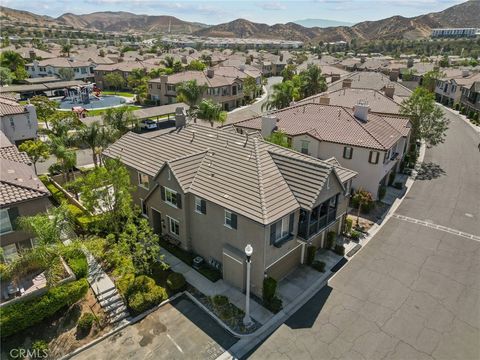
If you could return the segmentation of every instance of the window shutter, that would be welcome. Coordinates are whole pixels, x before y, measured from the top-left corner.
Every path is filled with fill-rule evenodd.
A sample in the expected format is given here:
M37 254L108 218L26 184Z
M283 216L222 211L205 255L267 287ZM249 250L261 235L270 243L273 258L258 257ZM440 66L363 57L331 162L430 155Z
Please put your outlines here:
M164 202L165 200L165 188L162 186L160 186L161 198Z
M347 151L347 147L344 147L343 152L343 157L346 158L347 158L347 154L346 156Z
M182 209L182 195L178 193L177 192L176 199L176 203L178 204L176 204L178 209Z
M201 212L202 214L206 214L206 201L202 199L201 202Z
M17 207L13 207L8 209L8 213L12 227L15 231L18 228L17 219L19 216L19 211Z
M237 229L237 215L233 213L231 215L231 226L233 229Z
M293 233L294 223L294 213L292 213L290 214L289 225L289 234L292 234Z
M273 245L275 241L276 225L276 223L274 223L270 225L270 245Z

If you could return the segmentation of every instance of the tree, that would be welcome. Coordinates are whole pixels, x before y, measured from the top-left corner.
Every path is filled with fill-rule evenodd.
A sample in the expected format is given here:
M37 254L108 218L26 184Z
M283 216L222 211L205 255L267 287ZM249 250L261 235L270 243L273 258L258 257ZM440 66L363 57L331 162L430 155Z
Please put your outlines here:
M299 89L292 80L287 80L286 82L278 83L273 85L273 92L269 96L269 100L262 105L262 109L281 109L290 106L291 102L299 99L300 97Z
M190 81L185 81L176 86L177 101L186 103L189 107L189 113L192 114L194 113L196 109L198 104L202 98L204 93L207 91L208 87L207 84L199 85L196 80L188 80Z
M19 150L27 153L27 154L33 162L35 173L37 173L36 164L38 161L42 162L49 158L50 154L50 149L48 145L44 142L38 139L36 140L29 140L24 142L19 146Z
M279 130L274 132L273 132L270 137L269 136L266 140L274 144L287 148L291 148L288 137L285 131L283 130Z
M195 71L203 71L206 67L205 63L199 60L193 60L187 65L186 69L188 70Z
M18 67L24 68L25 64L24 60L19 53L16 52L11 50L8 50L1 53L0 54L0 66L8 68L14 74Z
M362 189L358 189L354 194L353 197L353 201L357 203L358 204L357 219L357 226L359 226L359 218L361 211L362 206L365 206L373 202L373 197L371 193L367 191Z
M0 86L11 85L14 79L15 79L15 75L9 69L5 67L0 67Z
M77 155L75 151L69 148L65 143L65 139L61 137L53 137L51 140L51 151L53 155L55 155L57 162L50 167L50 171L59 170L63 174L64 182L70 181L70 173L72 169L76 166L77 159Z
M128 85L134 92L136 96L138 103L142 104L147 97L148 90L147 92L148 78L145 69L137 68L132 70L127 80Z
M321 73L321 69L317 65L313 64L309 64L306 70L300 73L301 82L301 86L300 91L303 98L314 95L327 90L327 86L325 78Z
M198 117L202 119L210 121L212 127L214 122L218 122L222 124L226 121L227 116L226 112L222 110L221 104L215 104L212 100L208 99L203 99L199 106L198 113Z
M283 81L292 80L296 72L296 65L292 64L287 64L283 70L282 69L281 76L283 77Z
M37 118L45 123L47 129L49 129L49 119L57 112L58 104L56 101L50 99L45 96L35 96L30 99L31 104L35 106Z
M212 65L212 56L207 54L202 54L200 57L200 59L206 66L211 67Z
M114 88L116 93L117 91L125 86L125 79L118 73L116 72L112 72L104 76L104 81L105 85L109 88Z
M123 164L117 159L105 159L103 167L98 167L88 173L80 180L81 184L82 201L87 210L92 213L98 213L99 223L103 231L108 234L113 234L118 238L119 234L124 230L124 226L132 219L133 215L131 192L133 189L130 182L130 174Z
M431 92L434 92L435 88L436 81L441 78L445 76L445 73L437 69L428 72L423 75L422 80L422 86Z
M181 62L179 61L175 61L172 68L173 72L174 73L178 73L183 71L183 67Z
M175 62L175 61L173 57L174 56L165 56L165 58L161 60L161 63L167 68L171 68L172 70Z
M78 132L77 130L77 135L78 141L86 145L91 149L94 166L97 167L98 163L97 152L102 143L102 135L100 131L100 126L98 122L94 122L89 126L83 126Z
M75 74L73 69L71 68L60 68L58 72L58 74L62 80L69 81L74 79L75 78Z
M61 52L63 55L64 56L70 57L70 53L72 49L72 45L69 43L64 43L61 48Z
M107 109L103 115L103 121L106 126L110 127L117 132L117 138L121 136L130 130L130 128L134 127L138 124L138 119L132 114L132 110L125 106L120 107L112 108Z
M417 140L424 140L431 147L444 142L446 131L448 128L449 120L445 118L444 114L440 107L437 106L435 100L435 95L423 87L418 87L409 98L402 102L400 111L403 115L408 116L412 125L412 140L415 144Z
M259 87L256 82L255 78L251 76L248 76L243 82L243 86L244 96L249 99L254 99L259 91Z
M440 60L439 61L439 66L445 68L445 67L449 67L450 64L449 59L447 55L444 55L442 59Z

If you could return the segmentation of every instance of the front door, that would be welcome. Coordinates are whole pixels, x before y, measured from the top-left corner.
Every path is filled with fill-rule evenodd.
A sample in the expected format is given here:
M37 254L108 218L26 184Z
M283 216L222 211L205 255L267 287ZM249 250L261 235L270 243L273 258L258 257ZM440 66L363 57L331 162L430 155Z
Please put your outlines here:
M162 233L162 224L161 213L156 210L152 208L152 225L154 233L161 235Z

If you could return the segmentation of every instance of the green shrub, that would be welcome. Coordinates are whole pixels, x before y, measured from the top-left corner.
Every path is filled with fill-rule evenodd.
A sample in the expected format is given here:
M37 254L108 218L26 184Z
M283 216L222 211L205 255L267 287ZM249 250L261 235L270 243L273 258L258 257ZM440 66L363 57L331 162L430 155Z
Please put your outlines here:
M386 186L380 186L378 193L378 196L380 200L382 200L386 194L387 189Z
M277 281L271 277L268 277L263 280L263 288L262 292L263 300L266 303L270 302L275 296L276 292L277 285Z
M360 238L361 234L361 233L355 230L353 230L352 232L351 230L350 237L354 240L358 240Z
M211 297L211 301L214 306L217 307L222 307L228 304L229 304L229 298L223 295L215 295Z
M85 336L89 334L91 330L93 323L95 320L95 316L91 313L85 313L84 312L78 321L77 326L77 332L82 335Z
M87 276L88 272L88 263L85 254L80 250L76 249L69 252L64 255L64 258L70 268L75 275L77 279L83 278Z
M312 263L312 267L318 271L320 272L324 272L325 270L325 266L326 266L325 262L321 261L315 261Z
M306 261L307 265L311 265L313 262L314 261L317 249L316 246L311 245L307 247L307 257Z
M121 295L126 296L129 289L133 282L135 278L135 274L133 273L127 273L117 278L115 281L116 286Z
M60 310L75 303L84 297L89 287L86 279L79 279L81 280L57 286L48 290L48 292L42 296L8 305L0 308L0 328L2 329L1 336L6 337L16 333L36 324Z
M182 274L174 272L175 273L170 274L167 279L167 284L168 288L174 292L177 292L182 290L185 288L186 284L185 278Z
M336 239L336 233L333 231L329 231L327 234L326 244L326 248L328 249L332 249L334 247Z
M127 300L129 308L135 313L141 313L160 303L168 297L166 291L163 287L156 285L153 279L142 274L134 279L127 292Z
M345 254L345 249L343 245L337 244L335 247L334 252L341 256L344 256Z
M457 103L455 104L454 105L454 110L458 111L460 109L460 105L461 104Z
M33 359L37 359L46 358L48 355L49 348L49 344L46 341L42 340L37 340L33 342L32 347L33 353L34 351Z
M345 231L348 235L350 233L352 229L353 221L352 219L346 218L345 223Z
M283 306L282 300L279 297L275 296L270 302L266 303L265 304L266 308L275 314L282 310Z

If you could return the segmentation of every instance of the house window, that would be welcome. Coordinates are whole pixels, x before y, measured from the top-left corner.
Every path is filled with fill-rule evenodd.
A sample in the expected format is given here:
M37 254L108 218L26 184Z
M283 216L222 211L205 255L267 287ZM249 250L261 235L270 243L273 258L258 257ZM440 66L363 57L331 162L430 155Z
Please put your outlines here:
M148 84L148 88L151 89L152 89L152 84Z
M3 249L3 256L6 262L7 261L8 262L14 259L18 256L16 244L11 244L2 247Z
M167 91L175 91L175 85L167 85Z
M157 84L157 89L161 89L161 84Z
M179 236L179 221L168 216L167 216L169 227L169 232L174 235L177 236Z
M377 164L378 163L379 153L378 151L370 151L369 158L369 162L373 164Z
M149 187L149 179L148 175L144 174L145 173L138 172L138 185L146 189L150 188Z
M206 201L198 197L195 197L195 211L198 213L202 214L206 214Z
M351 181L348 181L344 184L345 188L345 196L346 196L350 195L351 183Z
M351 147L345 146L344 149L343 154L343 158L348 159L352 159L353 152L353 148Z
M8 214L8 209L1 209L0 212L0 234L11 232L13 229L10 219L9 212Z
M164 188L164 192L165 202L175 207L177 207L178 203L178 196L177 192L168 188Z
M143 199L140 198L141 211L143 216L146 217L148 217L148 212L147 207Z
M301 143L301 153L306 154L310 153L309 152L308 150L309 146L309 142L304 140L302 140Z
M291 215L286 216L274 223L270 227L270 240L272 244L277 243L289 237L293 230L294 214L289 214Z
M235 229L237 228L237 215L231 212L232 211L225 210L225 219L224 224L225 226L230 228Z

